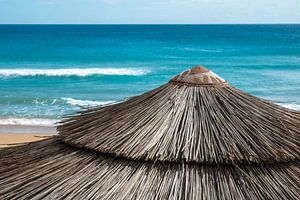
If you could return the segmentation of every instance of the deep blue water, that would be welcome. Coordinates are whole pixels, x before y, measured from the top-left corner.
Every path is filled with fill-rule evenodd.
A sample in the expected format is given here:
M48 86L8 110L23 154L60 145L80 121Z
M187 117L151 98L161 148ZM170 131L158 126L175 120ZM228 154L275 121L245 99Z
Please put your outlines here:
M203 65L212 70L231 84L254 95L275 101L291 108L300 109L300 25L0 25L0 124L47 124L61 118L62 115L73 112L79 109L78 104L83 106L92 105L98 105L113 101L120 101L127 97L137 95L154 88L164 83L179 72L197 65Z

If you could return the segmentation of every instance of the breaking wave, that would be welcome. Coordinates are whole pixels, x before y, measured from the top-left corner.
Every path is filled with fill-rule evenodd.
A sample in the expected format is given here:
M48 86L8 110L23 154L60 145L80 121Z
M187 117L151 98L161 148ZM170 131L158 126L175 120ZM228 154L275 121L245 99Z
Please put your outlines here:
M60 120L53 119L35 118L16 118L12 117L10 118L0 118L0 125L16 125L33 126L42 126L51 127L55 126L54 124Z
M79 100L71 98L62 98L62 100L66 101L67 104L75 106L98 106L103 105L116 103L116 101L100 101L84 100Z
M289 109L300 111L300 105L295 103L276 103L279 105L285 107Z
M123 68L88 68L84 69L76 68L66 68L64 69L0 69L0 77L8 77L29 76L80 76L80 77L96 75L124 75L139 76L147 74L149 71L143 69Z

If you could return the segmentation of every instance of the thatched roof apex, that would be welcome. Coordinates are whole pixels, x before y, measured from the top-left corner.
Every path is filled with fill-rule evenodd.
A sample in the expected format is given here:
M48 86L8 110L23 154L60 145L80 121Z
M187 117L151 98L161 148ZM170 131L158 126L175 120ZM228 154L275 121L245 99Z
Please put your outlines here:
M227 84L225 80L220 77L213 72L202 66L197 66L195 67L190 69L183 72L171 79L171 82L179 84L193 85L195 86L214 85L225 85Z
M77 147L85 147L97 152L111 154L115 156L144 160L157 161L199 163L261 163L284 162L300 159L300 113L279 106L267 101L254 97L231 86L203 67L197 67L177 76L167 84L124 102L106 107L99 107L83 111L63 122L58 128L62 141ZM207 82L212 86L217 87L207 87ZM211 81L215 78L218 82ZM208 75L208 79L203 78Z

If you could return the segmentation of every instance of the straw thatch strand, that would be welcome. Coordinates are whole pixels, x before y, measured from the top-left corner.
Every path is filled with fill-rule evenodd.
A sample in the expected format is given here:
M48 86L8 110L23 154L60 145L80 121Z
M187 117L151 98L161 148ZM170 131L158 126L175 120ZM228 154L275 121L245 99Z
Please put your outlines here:
M265 100L259 99L230 86L226 81L207 69L200 67L196 67L175 77L168 83L156 89L118 104L86 109L66 119L58 126L59 136L21 146L0 150L0 200L19 199L78 199L129 200L133 199L150 200L224 200L300 199L300 113L279 106Z
M228 85L203 86L180 84L171 82L151 91L122 103L106 107L96 108L84 111L66 120L58 127L62 140L75 146L88 148L96 151L134 159L167 161L172 162L223 163L257 163L261 162L268 163L299 159L300 155L300 113L279 106L267 101L259 99Z
M213 165L199 164L174 164L143 162L113 158L66 145L54 138L17 147L11 147L0 151L0 200L24 199L103 199L107 200L132 199L155 200L153 199L174 200L191 199L195 200L234 199L238 200L245 199L259 200L264 199L297 199L300 195L299 185L300 167L300 161L286 163L268 164Z

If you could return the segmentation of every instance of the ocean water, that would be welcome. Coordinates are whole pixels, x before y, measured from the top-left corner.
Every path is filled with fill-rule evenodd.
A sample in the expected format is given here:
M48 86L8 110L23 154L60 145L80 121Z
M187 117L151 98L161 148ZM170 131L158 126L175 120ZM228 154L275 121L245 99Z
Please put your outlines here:
M256 96L273 101L289 108L300 110L300 25L0 25L0 124L16 124L50 126L64 115L77 111L83 107L110 104L142 93L159 86L180 72L196 65L203 65L212 70L231 84Z

